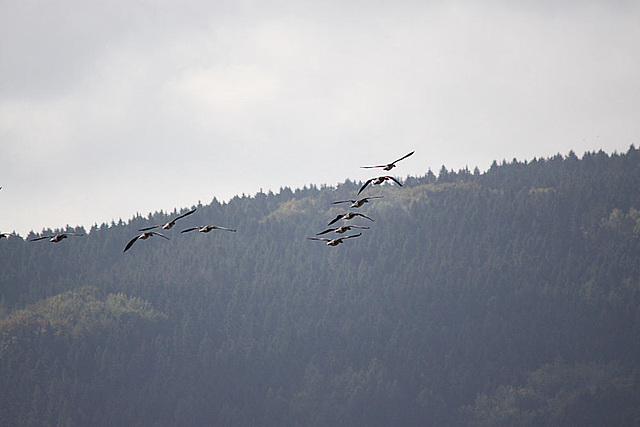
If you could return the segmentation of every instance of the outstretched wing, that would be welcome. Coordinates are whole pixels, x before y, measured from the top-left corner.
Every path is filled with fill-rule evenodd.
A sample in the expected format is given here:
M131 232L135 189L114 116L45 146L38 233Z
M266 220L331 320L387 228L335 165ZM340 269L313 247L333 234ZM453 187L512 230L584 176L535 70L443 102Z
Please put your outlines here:
M45 235L47 236L43 236L29 240L32 242L47 239L49 239L53 237L52 235Z
M357 194L359 195L373 180L373 178L368 180L364 183L364 184L360 189Z
M308 237L307 239L312 240L323 241L327 242L332 240L331 239L325 238Z
M123 251L124 252L125 252L138 240L140 236L137 236L128 242Z
M362 226L352 225L348 227L350 227L351 228L364 229L368 229L371 227Z
M183 214L178 216L171 221L174 222L191 214L195 212L197 208L195 208Z
M331 228L327 229L319 233L316 233L316 235L322 235L328 233L332 231L334 231L338 228Z
M328 225L332 225L333 224L339 220L344 217L344 214L340 214L335 217L337 218L335 218L328 223Z
M359 168L383 168L387 166L388 165L376 165L372 166L362 166Z
M192 227L185 229L180 232L183 233L184 233L196 230L197 230L201 227Z
M330 203L332 204L349 203L355 203L355 200L340 200L342 201L337 201Z
M236 232L237 230L220 226L213 226L214 229L218 229L220 230L232 232Z
M170 238L158 232L152 231L151 234L159 236L164 238L168 240L170 240Z
M146 231L154 229L160 227L160 225L155 225L153 226L146 227L144 228L138 229L138 231Z
M402 186L401 182L397 180L397 179L392 176L386 176L386 178L391 180L395 182L397 185Z
M391 163L392 164L394 164L414 154L416 152L414 151L411 152L400 158Z
M365 218L371 220L369 221L376 222L373 219L363 214L359 213L355 214L358 216L361 216Z
M340 239L345 239L358 237L362 235L362 233L358 233L360 234L351 235L343 237Z

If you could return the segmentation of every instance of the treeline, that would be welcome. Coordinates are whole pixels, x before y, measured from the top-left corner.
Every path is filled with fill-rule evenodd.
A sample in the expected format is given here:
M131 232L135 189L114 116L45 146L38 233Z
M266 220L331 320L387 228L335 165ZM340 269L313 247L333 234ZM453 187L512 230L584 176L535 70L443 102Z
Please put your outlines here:
M140 228L163 222L181 212L159 213L76 231L87 235L56 244L8 239L0 241L0 420L7 425L640 425L640 151L632 146L625 154L590 153L493 164L487 172L442 170L404 179L402 188L387 186L368 189L366 195L383 195L360 209L375 221L363 235L334 248L307 240L344 209L330 202L352 198L363 183L347 181L335 187L309 187L237 197L224 204L214 200L183 220L184 227L210 223L238 229L237 233L179 234L180 227L169 232L171 240L153 239L135 244L125 255L121 250Z

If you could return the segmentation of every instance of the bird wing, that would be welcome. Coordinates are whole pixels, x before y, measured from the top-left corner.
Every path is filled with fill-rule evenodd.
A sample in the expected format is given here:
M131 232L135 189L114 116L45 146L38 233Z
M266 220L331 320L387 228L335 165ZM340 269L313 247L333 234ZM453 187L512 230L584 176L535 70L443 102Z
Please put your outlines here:
M322 235L330 232L333 231L334 231L338 228L330 228L328 229L316 234L317 235Z
M137 236L128 242L123 251L124 252L125 252L138 240L140 236Z
M345 239L358 237L362 235L362 233L358 233L360 234L351 235L343 237L340 239Z
M373 199L382 198L385 196L368 196L370 197L366 197L361 200L368 200Z
M217 229L225 231L236 232L237 230L220 226L213 226L214 229Z
M50 235L46 235L48 236L43 236L33 239L30 240L31 242L36 241L43 240L48 238L52 238L54 236Z
M400 186L402 186L401 182L397 180L397 179L392 176L386 176L386 178L391 180L393 181Z
M146 231L154 229L160 227L160 225L155 225L153 226L146 227L144 228L138 229L138 231Z
M353 203L356 201L354 200L340 200L342 201L338 201L332 202L332 204L349 203Z
M197 230L201 227L191 227L186 229L185 229L180 232L183 233L189 232L195 230Z
M373 178L368 180L367 180L363 186L360 189L357 194L359 195L373 180Z
M353 225L349 227L352 228L365 229L369 229L371 227L361 226Z
M195 208L183 214L178 216L171 221L172 222L176 221L189 215L195 212L197 208Z
M410 156L416 152L414 151L411 152L400 158L391 163L392 164L394 164Z
M328 223L328 225L332 225L333 224L339 220L344 217L344 214L340 214L335 217L337 218L335 218Z
M159 236L164 238L168 240L170 240L170 238L158 232L152 231L151 234Z
M373 219L363 214L359 213L358 213L355 215L361 216L365 218L371 220L369 221L376 222Z
M326 241L327 241L327 242L332 240L333 239L324 238L308 237L307 239L311 240Z
M383 168L387 166L388 165L376 165L372 166L362 166L359 168Z

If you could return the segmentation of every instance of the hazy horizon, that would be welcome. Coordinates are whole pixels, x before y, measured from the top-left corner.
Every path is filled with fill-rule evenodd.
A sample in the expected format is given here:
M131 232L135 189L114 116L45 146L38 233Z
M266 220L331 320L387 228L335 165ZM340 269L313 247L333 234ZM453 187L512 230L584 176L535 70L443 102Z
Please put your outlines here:
M175 211L179 212L184 209L188 209L199 204L206 206L215 200L224 205L234 198L239 197L247 197L252 198L259 194L267 194L271 192L277 194L283 189L288 188L293 191L312 186L320 188L326 187L333 188L349 180L357 183L366 181L369 178L360 178L356 179L348 178L342 180L334 183L308 183L295 187L283 185L276 189L272 188L268 189L261 188L251 192L243 192L235 194L222 198L215 195L208 200L199 200L189 205L172 206L149 210L148 212L137 211L126 217L113 217L108 220L102 220L84 224L68 224L44 227L42 230L31 229L25 232L14 230L10 232L16 232L23 238L32 233L39 234L48 229L55 230L64 230L68 227L74 228L82 227L88 232L94 226L100 226L104 224L110 225L121 221L126 224L131 220L139 216L146 218L151 214L162 213L169 215ZM449 168L445 165L441 165L441 167L436 169L430 168L424 171L422 174L414 175L409 174L405 175L394 174L395 169L390 172L385 172L380 169L376 169L381 172L369 172L369 177L390 174L404 180L409 177L418 178L425 176L430 170L437 178L442 167L446 167L448 171L458 172L466 168L472 173L476 167L483 173L487 172L491 165L487 165L485 168L467 165L457 169ZM496 162L499 166L503 161L508 163L514 160L521 162L529 162L534 160L549 159L557 155L565 157L572 151L581 159L586 153L600 152L605 150L597 149L599 150L589 150L584 153L576 153L574 149L566 153L557 153L547 156L540 156L527 159L494 159L491 163ZM615 150L612 152L604 152L608 155L621 154L627 151L621 151ZM634 143L629 146L635 146Z

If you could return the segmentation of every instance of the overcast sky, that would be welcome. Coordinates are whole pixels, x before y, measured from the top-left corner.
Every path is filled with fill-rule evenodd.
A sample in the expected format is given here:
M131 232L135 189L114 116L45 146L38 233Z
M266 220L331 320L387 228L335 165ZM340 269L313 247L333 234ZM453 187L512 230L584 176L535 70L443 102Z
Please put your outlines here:
M25 234L32 230L108 222L141 214L228 199L235 195L315 184L334 185L347 179L364 180L376 173L358 166L390 162L412 150L417 152L394 169L397 176L421 176L429 169L475 167L486 170L494 159L520 160L597 150L625 152L640 136L640 2L634 1L308 1L68 1L0 0L0 187L0 231Z

